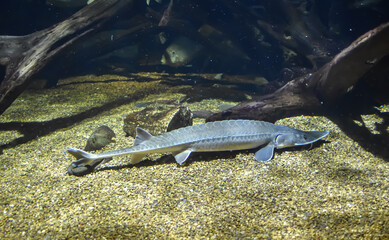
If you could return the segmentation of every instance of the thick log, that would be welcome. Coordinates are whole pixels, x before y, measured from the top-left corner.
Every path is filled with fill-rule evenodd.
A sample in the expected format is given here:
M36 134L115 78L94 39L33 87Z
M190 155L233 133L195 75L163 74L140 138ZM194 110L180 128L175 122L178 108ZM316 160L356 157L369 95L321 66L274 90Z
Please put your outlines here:
M31 81L31 77L38 72L57 54L66 47L74 43L75 41L98 28L120 10L133 3L133 0L96 0L91 4L83 8L66 20L51 27L25 36L0 36L0 64L6 66L5 76L0 86L0 113L1 115L25 89Z
M320 111L323 106L332 104L354 88L358 81L365 74L383 58L389 54L389 23L386 23L368 32L360 37L316 72L291 81L275 92L261 97L255 100L244 102L234 107L222 112L210 116L206 121L213 121L225 119L252 119L274 121L282 117L287 117L304 112Z
M314 88L317 91L320 98L327 102L333 102L354 88L363 75L367 73L374 66L380 62L380 60L389 54L389 23L386 23L364 34L356 40L339 54L335 56L333 60L321 68L318 72L313 75L312 83L318 83Z

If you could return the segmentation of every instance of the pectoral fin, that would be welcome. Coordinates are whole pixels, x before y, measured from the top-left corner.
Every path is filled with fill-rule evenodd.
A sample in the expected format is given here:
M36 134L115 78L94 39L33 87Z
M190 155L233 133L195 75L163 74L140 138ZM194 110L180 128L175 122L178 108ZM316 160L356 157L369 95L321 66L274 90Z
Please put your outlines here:
M134 154L131 156L130 163L132 164L136 164L140 162L146 155L147 154L143 154L137 153L139 154Z
M268 145L262 148L258 151L255 154L255 159L260 162L267 162L271 160L273 156L274 152L274 146L272 144L268 144Z
M181 165L185 162L191 153L193 151L190 149L188 149L182 152L172 153L174 156L177 163Z

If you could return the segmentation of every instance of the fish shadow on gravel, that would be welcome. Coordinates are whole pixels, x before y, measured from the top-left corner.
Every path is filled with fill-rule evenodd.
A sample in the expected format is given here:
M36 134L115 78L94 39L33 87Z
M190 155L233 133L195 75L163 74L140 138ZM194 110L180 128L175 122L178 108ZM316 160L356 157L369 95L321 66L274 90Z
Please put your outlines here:
M137 167L137 168L144 167L154 166L166 164L176 164L178 168L183 168L188 166L192 164L197 161L203 161L207 162L222 158L225 159L234 160L239 153L244 152L250 152L254 153L255 149L250 150L237 151L229 152L230 151L222 152L207 152L195 153L197 152L192 153L185 164L181 165L177 164L173 156L171 155L166 155L159 158L153 161L148 158L136 164L129 164L113 166L102 167L96 170L95 172L110 170L119 170L121 169ZM254 161L254 156L253 159Z

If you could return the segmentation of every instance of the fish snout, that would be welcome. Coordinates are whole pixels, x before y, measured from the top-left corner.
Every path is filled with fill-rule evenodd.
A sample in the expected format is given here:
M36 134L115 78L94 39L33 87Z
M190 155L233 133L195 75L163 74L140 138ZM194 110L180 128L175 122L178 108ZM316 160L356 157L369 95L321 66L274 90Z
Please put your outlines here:
M329 134L329 131L299 131L298 133L282 134L278 135L275 140L276 146L278 149L288 147L305 145L313 143L325 137Z

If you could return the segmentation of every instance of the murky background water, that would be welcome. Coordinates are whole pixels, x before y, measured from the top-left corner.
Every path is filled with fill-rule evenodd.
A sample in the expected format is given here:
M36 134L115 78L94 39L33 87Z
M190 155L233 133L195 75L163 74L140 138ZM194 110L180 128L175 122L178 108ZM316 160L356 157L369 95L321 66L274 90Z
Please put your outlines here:
M389 19L387 1L238 1L139 1L125 8L104 25L69 46L32 77L30 85L0 117L0 182L1 186L0 207L0 238L41 238L54 239L77 238L213 238L217 239L230 238L367 238L384 239L389 236L389 198L387 143L388 126L387 121L388 106L384 99L388 89L378 87L356 92L336 105L335 111L326 111L319 114L305 113L277 120L277 124L304 130L330 130L329 137L312 145L276 151L274 159L266 163L254 161L254 150L192 154L186 163L180 167L169 154L153 154L137 165L129 165L129 156L116 157L93 172L80 177L68 174L67 168L75 159L65 151L66 147L84 148L93 131L105 124L116 134L113 140L96 154L133 145L134 130L138 125L156 135L163 134L179 106L187 106L193 113L193 124L204 123L208 117L238 104L272 92L296 77L316 70L359 36ZM44 29L64 20L86 5L87 1L19 1L3 1L0 5L0 35L25 35Z

